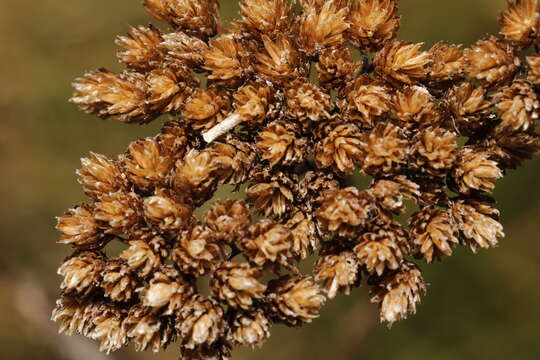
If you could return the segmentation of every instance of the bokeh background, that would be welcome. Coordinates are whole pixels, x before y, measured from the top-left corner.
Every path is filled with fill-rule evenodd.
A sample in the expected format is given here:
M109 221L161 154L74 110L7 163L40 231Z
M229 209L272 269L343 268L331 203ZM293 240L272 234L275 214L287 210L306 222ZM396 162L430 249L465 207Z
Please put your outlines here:
M0 354L2 359L98 360L105 359L177 359L177 347L172 345L164 354L138 353L125 349L108 357L98 352L96 344L86 339L56 335L56 325L48 321L60 281L54 271L69 249L55 243L54 217L85 198L74 174L81 157L92 151L112 155L122 152L130 140L155 134L161 122L145 126L131 126L86 116L66 101L71 93L70 81L85 71L103 66L117 71L115 36L126 32L129 25L146 24L153 21L144 11L139 0L0 0L0 295ZM236 352L234 360L251 359L379 359L392 360L515 359L519 360L540 359L540 184L540 157L499 181L496 193L507 235L500 247L474 256L467 250L461 249L444 262L424 267L429 290L416 315L390 329L378 324L375 306L368 303L365 288L329 303L318 320L300 330L275 327L270 341L258 352L248 350ZM399 38L425 43L426 49L439 39L468 46L487 33L497 33L497 16L505 7L505 0L401 0L402 26ZM222 0L222 13L228 21L237 15L237 0Z

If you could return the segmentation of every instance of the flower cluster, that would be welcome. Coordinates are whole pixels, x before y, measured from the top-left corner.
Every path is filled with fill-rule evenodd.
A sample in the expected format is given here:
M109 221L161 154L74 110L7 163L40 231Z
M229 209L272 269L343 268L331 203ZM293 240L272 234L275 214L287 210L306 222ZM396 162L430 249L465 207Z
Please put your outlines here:
M171 116L157 136L132 142L125 153L113 159L95 153L81 161L80 182L91 201L71 209L58 220L59 242L73 246L75 252L59 267L62 294L52 315L63 333L80 333L99 341L103 351L112 352L131 342L137 350L160 351L177 339L185 359L227 359L233 346L260 346L269 336L272 323L300 326L315 319L326 300L359 286L371 286L371 301L380 305L380 319L391 324L414 312L426 287L415 259L429 263L451 255L456 246L465 245L473 251L493 247L504 234L492 196L496 181L539 151L535 126L540 110L540 54L519 57L529 46L540 44L539 0L512 1L500 18L502 38L488 36L466 49L441 42L424 51L420 44L394 40L400 23L396 0L299 0L299 7L287 0L242 0L239 20L232 23L227 31L219 22L217 0L144 0L144 6L152 16L169 24L167 33L153 26L132 28L128 36L118 37L119 59L127 69L119 74L101 68L75 80L73 101L89 114L130 123L147 123L166 113ZM214 200L216 189L226 183L245 190L245 200ZM350 186L350 176L357 172L373 179L367 189ZM317 257L312 275L299 272L298 263L312 254ZM126 244L119 256L108 256L106 245L113 241ZM195 211L210 200L209 209L199 217Z

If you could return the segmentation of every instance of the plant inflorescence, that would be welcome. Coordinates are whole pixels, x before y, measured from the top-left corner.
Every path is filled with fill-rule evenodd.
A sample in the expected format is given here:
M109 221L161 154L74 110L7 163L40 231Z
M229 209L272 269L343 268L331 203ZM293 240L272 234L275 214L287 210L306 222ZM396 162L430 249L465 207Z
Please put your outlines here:
M101 68L75 80L73 101L89 114L135 124L147 123L166 113L170 116L157 136L132 142L125 153L113 159L93 153L82 161L79 178L90 202L72 208L58 220L59 242L73 246L74 252L59 268L62 294L52 315L63 333L80 333L100 341L102 350L112 352L132 342L137 350L160 351L177 339L184 359L226 359L234 346L260 346L269 336L272 323L298 327L315 319L326 300L361 285L371 288L371 301L380 305L380 319L391 324L414 312L426 287L415 259L429 263L450 255L458 245L474 250L493 247L504 234L491 194L498 179L539 151L535 126L539 113L540 55L525 50L540 43L539 2L535 0L511 1L500 19L502 38L489 35L467 49L441 42L424 52L422 45L394 40L400 23L396 0L301 0L296 5L287 0L242 0L240 18L225 29L219 21L217 0L144 0L144 6L152 16L169 24L167 32L152 26L131 28L129 35L117 38L119 60L127 69L119 74ZM213 200L217 187L228 183L245 192L246 200ZM105 245L113 241L123 242L127 247L116 257L106 255ZM372 180L365 190L351 185L351 176L356 171ZM312 255L316 258L312 274L301 274L297 263ZM195 217L195 211L210 200L206 213ZM209 278L205 294L203 280Z

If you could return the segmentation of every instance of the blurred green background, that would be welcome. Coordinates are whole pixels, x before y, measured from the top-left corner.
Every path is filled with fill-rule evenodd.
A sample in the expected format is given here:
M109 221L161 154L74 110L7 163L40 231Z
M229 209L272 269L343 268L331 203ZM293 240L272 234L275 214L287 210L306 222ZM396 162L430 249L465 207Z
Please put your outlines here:
M85 71L104 66L114 70L120 69L114 55L117 49L113 42L116 35L125 33L129 26L153 22L140 5L140 1L116 0L0 0L0 150L2 170L0 177L1 204L0 209L0 346L2 359L100 360L108 358L97 352L97 344L82 338L56 335L56 325L48 320L59 282L54 269L70 249L55 243L54 217L85 198L74 174L81 157L92 151L112 155L122 152L130 140L156 133L160 123L140 127L99 120L85 115L67 101L71 93L70 81ZM378 324L375 306L368 303L365 289L356 290L348 297L341 297L325 307L319 320L299 330L275 327L270 341L259 351L243 350L236 353L234 359L328 359L442 360L465 359L540 359L540 243L538 234L540 230L540 158L513 172L498 184L496 193L507 235L500 247L474 256L463 248L442 263L424 267L429 290L416 315L390 329ZM505 7L505 0L401 0L402 26L399 37L429 45L439 40L468 45L487 33L497 33L497 16ZM172 346L164 354L136 353L128 348L108 357L114 359L177 359L177 346ZM237 15L237 0L222 1L222 13L228 21Z

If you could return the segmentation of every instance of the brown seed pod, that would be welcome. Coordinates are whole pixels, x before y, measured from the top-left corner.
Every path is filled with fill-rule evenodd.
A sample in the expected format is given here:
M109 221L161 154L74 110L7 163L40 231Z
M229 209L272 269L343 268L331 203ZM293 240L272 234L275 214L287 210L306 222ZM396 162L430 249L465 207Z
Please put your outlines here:
M200 295L193 295L181 309L178 314L176 325L178 331L182 338L182 346L188 349L193 349L202 345L211 345L215 343L224 335L225 325L223 317L224 313L223 310L213 298Z
M236 200L226 199L226 200L214 202L212 206L204 215L204 225L213 231L218 240L228 243L235 243L245 234L251 222L251 214L247 204L241 200Z
M410 220L410 224L412 240L416 256L424 258L429 263L436 259L440 259L444 256L451 256L453 249L457 246L458 242L456 235L456 228L454 219L448 211L438 209L426 208L412 215Z
M426 286L423 280L421 272L414 264L407 262L403 262L398 271L389 274L379 280L372 290L372 295L371 302L379 304L381 321L391 324L416 312L416 306L420 301L420 296L426 292Z
M333 171L342 174L348 174L352 173L358 163L363 160L362 151L364 145L362 134L357 126L352 123L334 123L325 127L323 131L323 141L316 143L315 152L315 160L318 167L323 168L332 168Z
M276 321L280 321L290 326L299 326L304 323L308 323L319 316L319 310L324 304L326 300L325 296L321 294L321 289L314 283L311 277L307 277L296 275L286 275L277 280L271 282L268 289L269 307L270 314Z
M467 71L471 77L489 86L499 85L508 81L516 70L520 63L519 59L515 57L513 48L497 38L493 36L488 37L479 41L471 48L465 49L464 54L467 64Z
M172 252L173 259L176 265L182 272L201 276L213 271L224 257L223 249L216 241L216 237L211 230L202 225L196 225L190 230L185 231L180 235L176 245Z
M260 268L252 267L246 263L223 262L216 270L213 275L210 285L212 289L212 293L215 298L223 302L236 309L242 309L248 311L255 308L255 303L263 298L266 286L258 281L262 276L262 272Z
M428 71L428 66L430 63L429 53L420 51L421 44L415 44L402 41L396 41L386 45L382 50L378 52L374 59L375 72L390 82L397 85L402 83L409 84L413 84L426 78Z
M339 190L329 190L325 191L321 200L321 204L316 213L317 218L321 225L324 232L333 235L337 235L346 237L356 234L364 228L376 213L376 208L372 201L367 193L360 193L354 186Z
M262 345L270 336L270 329L271 323L262 310L259 309L251 312L239 312L235 314L235 316L230 325L230 329L227 337L231 344L236 345L252 346L253 347Z
M394 39L400 24L400 18L397 13L397 1L393 0L368 0L366 1L360 1L356 2L349 16L349 20L351 24L349 36L355 45L370 51L379 49L389 41Z
M334 298L340 291L348 295L350 292L352 287L359 283L360 277L358 259L353 252L346 251L338 254L324 256L320 257L315 265L314 274L315 280L323 283L323 287L329 299Z

